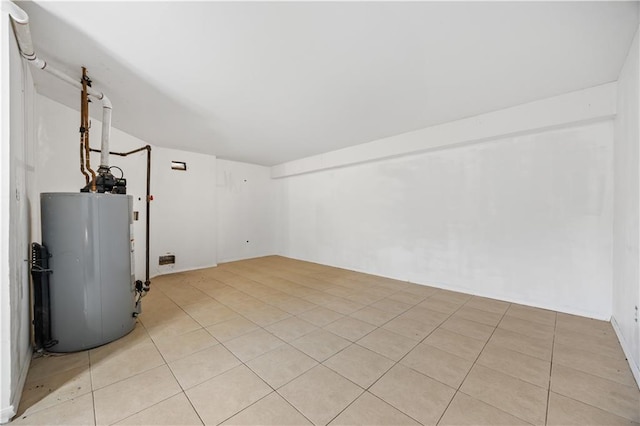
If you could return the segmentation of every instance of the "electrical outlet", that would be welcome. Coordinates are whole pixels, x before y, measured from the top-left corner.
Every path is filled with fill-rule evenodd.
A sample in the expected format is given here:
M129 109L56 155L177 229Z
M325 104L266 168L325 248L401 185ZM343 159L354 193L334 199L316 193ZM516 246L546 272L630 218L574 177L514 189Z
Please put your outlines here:
M639 309L637 305L635 307L635 322L638 322L639 313Z

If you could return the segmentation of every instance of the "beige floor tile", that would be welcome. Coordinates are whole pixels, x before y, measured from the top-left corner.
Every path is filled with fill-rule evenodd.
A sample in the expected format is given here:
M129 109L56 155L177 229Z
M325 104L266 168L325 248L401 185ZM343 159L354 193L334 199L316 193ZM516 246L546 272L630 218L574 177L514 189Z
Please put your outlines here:
M91 382L90 371L88 366L69 369L57 374L53 374L39 378L35 378L25 383L23 392L18 411L18 415L30 415L45 408L49 408L64 401L70 400L91 392Z
M342 314L344 315L348 315L361 309L366 306L346 299L342 299L332 301L324 305L324 307Z
M186 314L175 317L169 320L149 325L145 322L143 322L147 331L152 338L157 338L175 336L197 330L197 329L202 328L202 325Z
M329 294L343 298L353 293L354 291L353 289L337 285L336 286L328 287L323 289L323 291L327 292ZM331 285L328 282L327 285Z
M404 413L423 424L436 424L444 412L455 393L455 390L437 381L427 377L413 370L398 364L388 372L370 388L370 392Z
M369 305L385 297L383 295L377 294L373 294L368 291L357 291L345 297L347 299L357 303L365 305Z
M421 341L434 330L437 328L437 324L435 324L421 320L402 315L395 318L383 325L382 328L417 341Z
M401 424L435 417L434 401L422 402L423 391L435 385L461 389L441 419L443 424L516 424L526 420L538 423L548 382L552 348L554 369L547 414L549 424L630 424L639 417L640 394L610 323L481 297L275 256L221 264L217 267L156 277L136 327L127 336L92 350L61 356L33 359L19 410L29 416L17 423L92 423L96 415L100 421L131 423L198 423L200 419L176 382L200 397L201 409L215 422L299 424L309 420L353 424ZM384 383L400 386L386 397L417 411L415 419L367 392L354 402L363 387L375 388ZM295 382L307 388L296 395L315 417L307 419L272 390L288 388ZM318 365L318 361L287 343L295 341L336 371ZM167 370L165 360L173 372L150 379L156 371ZM307 387L303 378L317 377L321 380ZM96 411L90 405L92 377ZM339 394L343 387L356 395ZM255 318L259 325L239 314ZM476 392L469 397L462 391Z
M384 329L380 328L375 330L356 343L395 361L398 361L417 345L417 341Z
M551 392L549 396L549 403L547 423L549 425L565 426L572 425L578 426L589 425L608 425L612 426L617 425L639 425L625 418L617 416L609 412L558 394Z
M457 311L461 306L461 304L451 302L446 300L434 299L434 296L433 296L426 299L417 305L417 306L449 315Z
M267 330L284 341L290 342L298 338L318 329L316 326L308 322L297 317L290 317L288 318L266 327Z
M634 379L628 363L626 360L619 359L593 353L567 345L557 343L554 345L553 362L559 364L606 379L611 380L629 386L637 386Z
M159 350L166 362L171 362L199 351L215 345L218 343L206 330L202 329L197 330L174 337L159 338L154 340L155 345Z
M518 318L513 316L505 315L497 327L499 328L514 332L539 339L544 340L552 341L554 334L554 327L552 326Z
M443 289L441 289L431 296L431 299L442 300L461 305L465 303L470 300L473 296L464 293Z
M473 362L456 356L448 352L443 351L427 344L420 344L402 359L400 363L417 371L441 382L457 390L460 385L473 365Z
M194 386L218 375L239 365L240 361L222 345L216 345L188 356L169 363L171 370L183 389L188 389Z
M219 376L213 378L186 391L187 396L198 414L205 424L218 424L233 416L270 393L273 390L248 368L243 364Z
M391 294L387 298L391 300L395 300L401 302L411 305L415 305L419 303L424 300L427 296L421 296L405 291L401 291Z
M178 319L181 317L189 317L179 306L174 304L166 306L149 307L149 301L145 301L147 302L143 307L143 312L138 318L138 323L144 325L147 329L164 322L164 323Z
M484 349L477 361L478 364L485 366L546 389L548 388L550 380L551 366L550 362L533 357L492 344L488 344Z
M422 284L410 283L405 283L402 285L394 285L394 288L399 288L406 292L414 294L420 297L425 298L429 297L435 294L438 290L437 288Z
M325 361L323 364L365 389L370 386L395 364L389 359L356 344L352 345Z
M304 312L308 311L317 307L317 305L306 300L291 296L289 296L285 299L280 299L276 301L269 302L269 303L290 314L294 315L298 315Z
M392 313L392 314L399 315L401 314L413 306L414 305L387 298L384 298L370 305L371 307Z
M200 419L184 393L178 393L178 394L154 405L115 424L118 425L191 425L202 425Z
M246 362L274 349L279 346L284 344L285 342L265 330L259 329L236 338L224 343L225 347L231 351L234 355L244 362Z
M569 346L596 354L615 358L625 360L626 356L622 350L617 338L604 335L597 336L571 331L564 329L557 329L555 336L555 342L561 344Z
M401 412L377 397L366 391L330 423L332 425L363 425L376 426L399 425L419 425L416 421Z
M380 326L397 316L391 313L370 307L366 307L362 309L354 312L350 316L357 319L361 320L376 326Z
M424 341L425 343L458 356L467 360L474 361L483 349L485 342L440 328L429 335Z
M95 425L93 402L93 398L91 393L87 393L83 395L54 405L28 415L17 416L10 424L15 425Z
M89 367L89 351L78 352L65 354L48 354L34 357L31 362L28 373L27 381L31 381L35 379L40 379L51 375L56 374L72 369L80 367Z
M278 390L278 393L313 423L317 425L325 425L330 421L360 395L364 390L326 367L319 365L310 370Z
M191 303L182 306L181 309L190 315L199 311L204 311L219 308L225 306L211 297L203 297ZM180 291L180 289L177 289L173 291Z
M502 318L503 314L496 313L483 310L472 307L467 304L458 310L452 317L455 318L460 318L479 323L493 327L496 327Z
M313 424L279 395L275 392L273 392L229 419L222 424L227 425L244 425L248 426L257 425L268 425L272 426L287 425L295 426L298 425L309 425Z
M319 329L303 336L289 343L311 357L320 362L321 362L332 356L351 344L351 342L339 336L325 330Z
M462 385L460 391L530 423L537 424L544 424L546 414L547 390L486 367L476 364L472 369Z
M178 287L175 286L163 289L164 293L173 301L180 306L184 306L200 301L204 299L210 299L210 297L201 291L187 284L184 284ZM187 281L188 279L184 280Z
M353 342L357 341L372 331L376 329L376 327L366 322L350 317L344 317L327 325L324 328L329 331Z
M502 425L506 426L519 425L528 425L530 424L499 409L493 406L471 397L463 393L458 392L447 409L444 415L438 424L441 425L450 425L471 426L480 425L495 426Z
M189 315L203 327L210 326L222 322L230 320L239 316L238 313L226 306L218 305L217 306L205 307L201 307L187 311Z
M557 393L596 407L636 422L640 422L640 392L637 387L626 386L609 380L604 379L558 364L554 364L552 369L551 384L551 390Z
M136 345L113 354L111 356L95 361L93 356L90 356L91 360L91 377L93 390L99 389L121 380L128 378L132 376L159 366L165 364L164 360L154 344L150 339Z
M88 353L91 363L96 363L106 358L116 356L139 344L152 341L145 327L141 324L137 323L134 329L127 335L119 339L99 347L91 349Z
M533 338L522 334L498 328L497 328L489 341L489 345L493 344L544 360L551 361L552 348L553 344L553 340Z
M225 342L258 329L258 325L242 317L234 317L233 319L226 321L207 327L206 330L216 339L221 342Z
M238 300L231 300L226 302L226 306L230 308L244 316L247 313L251 313L258 310L266 308L274 308L264 302L254 297L247 297L246 299Z
M524 305L512 304L506 312L506 316L513 316L528 321L555 327L556 317L556 312Z
M343 317L344 315L326 308L322 307L318 307L307 311L306 311L298 315L298 317L318 327L322 327Z
M556 325L557 329L578 333L590 335L596 337L615 337L615 332L610 322L603 321L561 313L558 312Z
M502 315L506 312L510 305L510 303L493 299L486 298L477 296L473 296L464 306L477 309Z
M265 327L274 323L281 321L286 318L292 315L282 310L272 306L266 305L266 306L243 313L244 316L253 322L263 327Z
M495 327L490 326L473 321L458 317L454 316L446 320L441 326L441 328L450 331L485 342L490 338L494 331Z
M98 390L94 392L94 403L97 425L111 424L124 419L181 392L180 386L167 366L161 366Z
M279 388L315 366L319 363L305 354L289 345L283 345L246 363L246 365L251 369L274 389Z
M211 297L215 297L210 293L214 293L218 290L227 286L227 285L221 282L214 279L203 279L203 280L192 283L192 287L196 288Z

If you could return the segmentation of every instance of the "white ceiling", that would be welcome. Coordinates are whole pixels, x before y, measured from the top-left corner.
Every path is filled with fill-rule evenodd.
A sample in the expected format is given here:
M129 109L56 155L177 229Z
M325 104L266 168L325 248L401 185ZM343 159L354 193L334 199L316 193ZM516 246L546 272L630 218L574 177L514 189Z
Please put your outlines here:
M81 65L87 66L96 88L108 94L114 104L113 126L155 145L213 154L226 159L272 165L429 126L616 80L638 24L638 2L495 2L348 2L19 2L31 17L33 40L41 57L77 76ZM38 92L77 109L80 101L77 92L42 72L33 72Z

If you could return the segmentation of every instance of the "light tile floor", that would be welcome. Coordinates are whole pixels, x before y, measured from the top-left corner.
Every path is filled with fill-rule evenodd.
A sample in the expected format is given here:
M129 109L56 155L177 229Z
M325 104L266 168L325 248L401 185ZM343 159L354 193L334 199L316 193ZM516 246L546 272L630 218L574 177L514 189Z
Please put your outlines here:
M43 356L32 361L19 412L13 424L229 424L244 425L363 424L370 425L431 424L580 424L638 424L640 420L640 393L612 328L608 323L275 256L223 264L216 268L162 276L154 279L135 330L124 338L93 350L60 356Z

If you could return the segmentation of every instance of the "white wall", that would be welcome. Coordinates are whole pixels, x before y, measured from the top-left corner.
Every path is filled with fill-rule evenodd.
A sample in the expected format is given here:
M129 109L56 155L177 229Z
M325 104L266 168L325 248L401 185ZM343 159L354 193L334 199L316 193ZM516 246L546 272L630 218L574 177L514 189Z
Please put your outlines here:
M639 172L640 150L640 110L639 106L640 92L640 52L639 35L637 31L618 81L618 114L615 120L614 175L615 185L613 231L613 313L612 322L617 332L637 381L640 385L640 330L638 312L640 305L640 254L639 249L640 227L640 176Z
M270 176L270 167L217 159L217 179L218 255L218 262L225 262L242 259L271 255L275 253L275 231L276 223L275 210L276 206L274 184Z
M3 10L0 14L0 51L2 55L0 62L2 97L1 117L2 141L0 152L0 307L1 316L0 331L0 423L6 422L16 413L31 357L29 290L30 231L29 227L33 195L33 111L34 87L29 70L21 60L7 14Z
M612 120L606 119L590 124L574 124L558 129L484 141L476 144L287 177L278 181L281 200L279 211L280 253L286 256L537 306L608 320L611 314L612 141ZM426 146L437 142L425 141Z
M215 266L217 262L216 246L215 173L216 164L214 156L154 147L152 159L152 193L154 197L151 214L152 239L151 244L151 275ZM176 265L158 266L159 255L172 254L176 256ZM171 161L187 162L187 171L171 170Z

